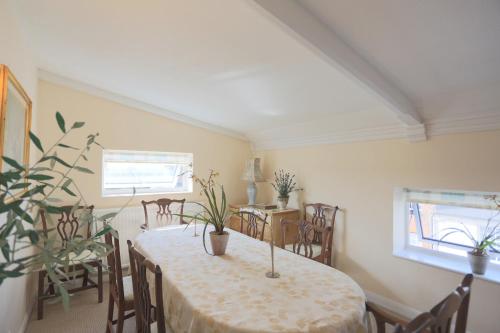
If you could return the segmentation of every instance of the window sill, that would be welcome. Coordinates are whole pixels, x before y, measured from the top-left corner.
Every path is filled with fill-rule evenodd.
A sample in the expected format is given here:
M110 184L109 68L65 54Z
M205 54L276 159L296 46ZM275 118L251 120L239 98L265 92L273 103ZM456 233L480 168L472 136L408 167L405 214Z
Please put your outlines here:
M426 250L415 248L405 248L407 249L395 250L393 253L394 256L404 259L439 268L458 273L464 274L471 273L471 270L467 258L428 251ZM474 274L474 277L491 282L500 284L500 268L498 265L490 263L484 275L480 275Z

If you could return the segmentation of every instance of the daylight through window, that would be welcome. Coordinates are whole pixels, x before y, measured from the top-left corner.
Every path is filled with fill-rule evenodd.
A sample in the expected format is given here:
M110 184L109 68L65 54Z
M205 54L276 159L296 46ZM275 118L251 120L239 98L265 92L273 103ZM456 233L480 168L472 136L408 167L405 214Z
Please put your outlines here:
M192 181L191 177L193 158L193 154L189 153L157 152L114 150L103 150L103 165L102 192L103 196L111 196L132 195L134 187L137 194L147 194L180 193L192 192Z

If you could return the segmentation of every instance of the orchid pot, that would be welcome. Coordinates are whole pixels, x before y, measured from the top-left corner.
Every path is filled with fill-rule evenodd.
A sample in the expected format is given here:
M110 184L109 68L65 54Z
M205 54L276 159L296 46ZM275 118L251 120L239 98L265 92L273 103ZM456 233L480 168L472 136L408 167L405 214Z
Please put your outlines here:
M473 273L481 275L484 275L486 271L490 258L490 257L487 252L477 251L472 250L467 253L470 266Z
M229 232L225 231L221 234L218 233L214 231L213 231L209 233L210 237L211 244L212 250L213 255L217 256L224 255L225 253L229 237Z

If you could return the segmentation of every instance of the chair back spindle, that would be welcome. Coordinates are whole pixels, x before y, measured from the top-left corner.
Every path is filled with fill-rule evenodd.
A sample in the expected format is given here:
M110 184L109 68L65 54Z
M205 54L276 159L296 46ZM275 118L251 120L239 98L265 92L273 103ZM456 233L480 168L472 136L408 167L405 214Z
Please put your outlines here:
M60 213L55 229L59 236L63 248L67 246L67 244L79 235L87 239L91 237L91 220L94 207L93 205L87 207L85 206L73 206L69 205L59 207ZM47 237L49 230L47 220L51 220L48 214L44 209L40 209L40 215L42 222L43 231ZM82 236L81 233L81 228L86 228Z
M332 236L332 229L330 226L322 227L305 220L290 220L282 219L280 223L281 225L281 248L285 249L286 247L285 240L288 239L287 234L287 230L292 226L297 229L297 235L292 244L292 252L320 262L328 265L328 245ZM319 234L321 240L318 245L315 241L315 234ZM313 251L319 247L319 250Z
M260 211L249 208L240 208L239 212L240 220L240 232L245 234L251 237L256 239L260 235L260 240L263 241L264 237L265 227L267 223L267 218L268 214ZM246 230L244 230L244 225L246 221ZM262 225L259 231L259 224Z
M145 218L145 223L141 227L141 229L146 230L150 229L150 224L148 211L148 207L152 206L156 208L156 221L160 226L162 223L166 225L172 223L173 219L172 207L174 203L175 204L179 205L179 220L180 224L187 224L183 217L184 209L185 199L178 199L160 198L160 199L149 201L141 201L144 210Z

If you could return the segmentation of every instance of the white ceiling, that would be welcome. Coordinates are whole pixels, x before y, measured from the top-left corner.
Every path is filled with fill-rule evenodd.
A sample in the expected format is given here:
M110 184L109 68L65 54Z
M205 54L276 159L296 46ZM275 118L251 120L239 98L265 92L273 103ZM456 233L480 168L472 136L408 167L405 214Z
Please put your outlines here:
M496 85L492 96L496 96L496 112L500 112L500 6L499 0L428 0L412 1L390 0L301 0L301 4L325 23L405 92L417 105L422 116L428 121L441 117L443 111L430 106L442 99L449 103L461 95L470 94L474 91L489 89ZM450 110L446 116L454 116L458 114L489 110L487 104L483 110L471 110L469 105L466 110Z
M421 116L412 114L412 120L423 118L430 132L439 134L443 127L442 119L452 118L462 126L479 112L484 117L499 117L485 121L489 126L500 118L500 12L500 1L442 0L438 1L358 0L307 0L299 2L306 18L301 21L295 16L282 16L271 13L267 5L289 6L294 1L264 0L180 0L156 1L92 0L78 1L56 0L16 0L17 17L46 77L68 82L115 96L124 96L123 101L134 101L160 113L189 122L247 137L259 148L398 137L409 135L406 130L412 122L403 121L397 106L409 102ZM354 51L322 53L326 46L297 37L300 25L341 37L339 41L322 38L324 44L350 45ZM361 61L348 62L359 54Z

